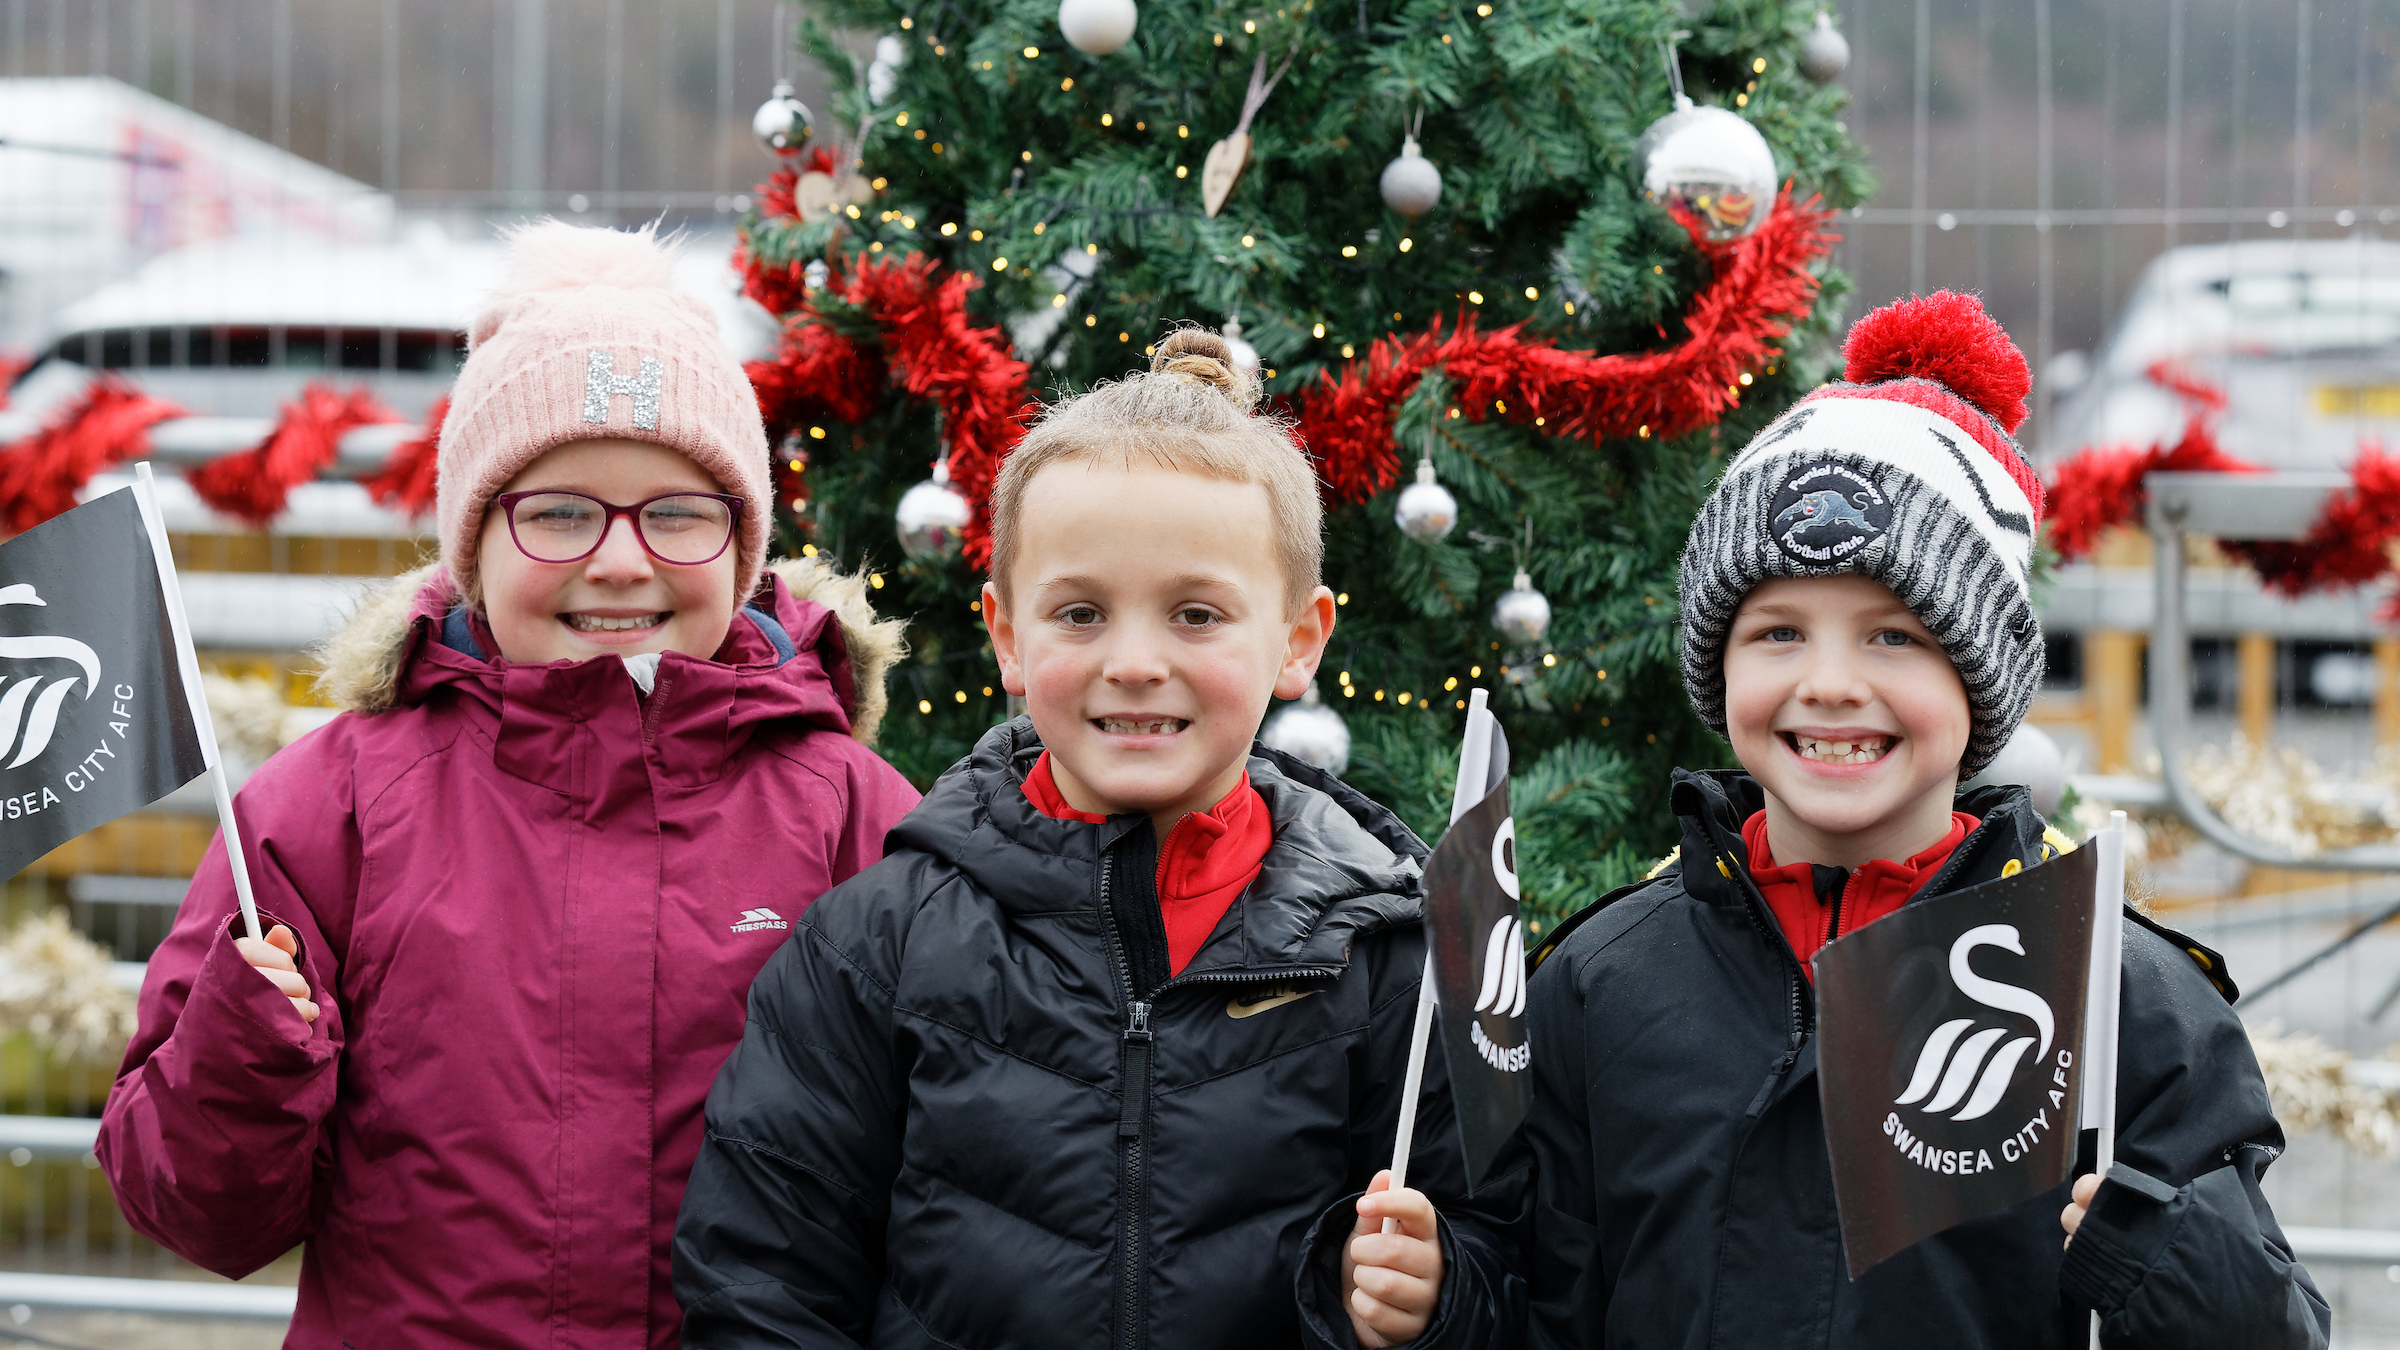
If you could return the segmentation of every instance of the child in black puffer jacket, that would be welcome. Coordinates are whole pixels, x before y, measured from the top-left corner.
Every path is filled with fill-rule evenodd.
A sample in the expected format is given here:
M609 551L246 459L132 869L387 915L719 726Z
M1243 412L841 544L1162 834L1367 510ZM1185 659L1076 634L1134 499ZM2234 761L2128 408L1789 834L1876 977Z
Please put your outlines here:
M994 488L992 578L981 598L1007 685L1030 714L992 730L887 839L885 862L815 902L752 988L749 1030L709 1097L708 1134L677 1228L676 1277L687 1346L1232 1347L1393 1345L1499 1350L1521 1340L1523 1290L1514 1241L1529 1187L1521 1161L1469 1196L1440 1057L1429 1065L1408 1189L1387 1178L1422 964L1421 844L1393 815L1326 775L1251 744L1269 697L1303 692L1334 624L1333 596L1318 582L1319 522L1314 474L1279 426L1248 411L1257 391L1215 335L1186 331L1163 341L1154 371L1062 404L1027 436Z
M2217 956L2129 912L2125 932L2115 1168L1932 1236L1851 1280L1847 1274L1818 1086L1812 954L1910 902L2010 875L2068 848L2013 786L1956 794L2021 724L2044 665L2026 577L2042 491L2007 434L2023 416L2024 359L1971 299L1940 295L1877 312L1852 331L1846 382L1818 391L1765 430L1734 462L1695 522L1682 563L1682 663L1695 708L1731 743L1746 772L1678 773L1670 797L1683 842L1661 871L1563 923L1538 953L1529 1012L1537 1095L1527 1130L1538 1164L1530 1343L1540 1347L2081 1348L2096 1309L2107 1346L2162 1350L2314 1350L2327 1344L2330 1312L2278 1228L2259 1181L2284 1144Z

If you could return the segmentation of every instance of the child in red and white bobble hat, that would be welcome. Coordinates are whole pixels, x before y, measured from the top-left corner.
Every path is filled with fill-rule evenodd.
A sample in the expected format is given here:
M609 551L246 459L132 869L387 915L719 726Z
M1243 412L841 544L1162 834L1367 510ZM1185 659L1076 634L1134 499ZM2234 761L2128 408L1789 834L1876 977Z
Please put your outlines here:
M1811 958L1823 946L1913 902L2006 876L2068 848L2015 785L1958 790L2006 744L2027 711L2045 664L2028 578L2043 493L2013 439L2031 382L2023 356L1973 298L1944 293L1876 310L1850 332L1844 379L1804 398L1738 455L1694 522L1682 563L1682 666L1694 708L1730 743L1742 769L1676 773L1670 799L1683 843L1650 878L1601 899L1558 928L1535 955L1529 1014L1537 1086L1527 1130L1538 1162L1529 1345L1647 1350L1709 1343L1872 1350L1897 1346L2082 1347L2095 1309L2110 1347L2322 1347L2330 1313L2275 1223L2259 1178L2284 1145L2219 957L2129 911L2125 937L2117 1166L2056 1193L1939 1233L1851 1280L1846 1273L1818 1088Z
M743 1034L748 984L816 896L869 865L918 795L868 748L900 625L876 620L857 581L803 560L762 568L769 530L767 444L749 383L702 305L671 287L671 254L651 235L541 223L514 233L511 278L476 322L439 445L439 562L372 596L326 652L321 686L348 710L263 763L236 798L267 939L237 938L227 857L212 846L144 983L138 1029L105 1112L98 1151L133 1226L203 1267L239 1279L304 1242L292 1346L564 1345L670 1350L680 1341L667 1252L716 1069Z

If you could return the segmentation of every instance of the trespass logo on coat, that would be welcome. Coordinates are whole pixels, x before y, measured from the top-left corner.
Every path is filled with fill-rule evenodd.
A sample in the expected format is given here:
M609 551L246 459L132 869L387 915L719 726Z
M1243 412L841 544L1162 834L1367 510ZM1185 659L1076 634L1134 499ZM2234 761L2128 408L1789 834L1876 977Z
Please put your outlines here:
M1848 1267L1853 1277L1928 1235L2054 1189L2068 1178L2075 1150L2097 851L2087 848L1965 891L1918 900L1826 947L1813 961L1819 1012L1819 1087Z
M0 544L0 875L14 873L68 839L164 796L207 770L207 756L183 669L154 542L165 538L145 517L133 489L108 493Z

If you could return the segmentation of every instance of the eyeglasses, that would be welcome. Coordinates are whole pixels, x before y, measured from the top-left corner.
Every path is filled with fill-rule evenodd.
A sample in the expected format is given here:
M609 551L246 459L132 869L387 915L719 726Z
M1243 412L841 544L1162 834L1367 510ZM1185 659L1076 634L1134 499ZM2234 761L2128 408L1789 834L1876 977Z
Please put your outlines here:
M689 566L712 562L727 550L746 499L724 494L684 492L659 495L631 505L617 505L583 493L561 491L502 493L493 500L507 521L513 541L523 555L537 562L557 564L579 562L597 551L618 516L630 517L638 541L650 556L664 563Z

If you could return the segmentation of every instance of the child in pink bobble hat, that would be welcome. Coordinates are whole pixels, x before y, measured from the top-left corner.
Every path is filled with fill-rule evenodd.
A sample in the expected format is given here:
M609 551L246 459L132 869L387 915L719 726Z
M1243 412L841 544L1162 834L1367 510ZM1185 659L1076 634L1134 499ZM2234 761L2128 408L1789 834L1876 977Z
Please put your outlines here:
M267 939L235 937L233 885L221 843L209 853L144 983L138 1030L105 1111L98 1153L134 1226L205 1268L239 1279L305 1241L298 1306L287 1345L528 1345L666 1350L679 1340L667 1245L702 1132L701 1105L719 1064L741 1037L749 981L816 896L880 858L883 836L918 797L869 747L902 625L875 619L859 583L808 559L767 566L769 451L750 386L701 303L670 288L671 252L653 235L543 222L513 231L511 276L475 323L439 446L440 561L372 595L323 653L320 687L347 711L265 762L236 797Z

